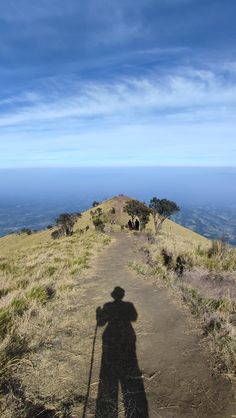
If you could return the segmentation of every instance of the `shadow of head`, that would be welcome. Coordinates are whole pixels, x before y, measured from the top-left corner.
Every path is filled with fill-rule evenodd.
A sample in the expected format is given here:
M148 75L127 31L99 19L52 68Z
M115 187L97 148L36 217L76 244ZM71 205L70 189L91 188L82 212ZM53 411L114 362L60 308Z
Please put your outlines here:
M111 293L112 298L116 301L120 301L124 298L125 294L125 290L122 288L118 286L116 287L115 287L113 291Z

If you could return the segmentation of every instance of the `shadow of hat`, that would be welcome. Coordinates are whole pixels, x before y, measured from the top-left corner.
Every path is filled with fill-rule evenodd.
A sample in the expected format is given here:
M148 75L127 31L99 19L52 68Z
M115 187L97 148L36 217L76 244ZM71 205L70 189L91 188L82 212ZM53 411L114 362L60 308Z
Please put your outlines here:
M120 300L124 297L125 293L125 290L123 288L119 287L115 287L113 291L111 293L112 298L115 299L120 299Z

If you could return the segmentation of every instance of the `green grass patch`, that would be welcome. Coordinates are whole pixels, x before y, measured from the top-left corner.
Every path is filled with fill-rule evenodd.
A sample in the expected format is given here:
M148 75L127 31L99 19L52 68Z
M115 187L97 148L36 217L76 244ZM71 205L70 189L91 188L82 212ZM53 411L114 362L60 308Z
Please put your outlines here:
M29 306L29 301L25 298L27 297L21 297L23 298L15 299L13 300L10 305L10 309L12 310L12 313L21 316L27 310Z
M189 303L190 303L192 308L194 308L195 313L205 313L203 312L213 313L217 312L223 314L227 317L232 314L236 313L236 301L234 300L225 298L221 299L208 298L204 297L199 293L197 289L191 287L183 286L181 287L183 294L184 300Z
M17 269L15 265L11 262L9 262L3 261L5 262L0 262L0 271L4 272L8 274L13 274L17 273Z
M37 301L42 304L46 303L53 297L55 293L53 289L49 287L38 286L34 288L24 296L20 298L15 298L10 304L7 308L0 308L0 336L3 337L9 332L11 328L13 323L13 319L15 315L22 316L26 310L28 310L32 301Z
M88 256L86 255L82 255L84 256L81 256L73 260L73 265L77 265L81 267L82 268L89 268L88 261Z
M28 301L37 301L43 304L47 303L55 294L55 291L50 287L39 286L34 288L30 290L30 292L26 294L26 297Z
M49 274L47 275L52 276L57 270L58 269L54 266L48 266L46 270L46 274Z

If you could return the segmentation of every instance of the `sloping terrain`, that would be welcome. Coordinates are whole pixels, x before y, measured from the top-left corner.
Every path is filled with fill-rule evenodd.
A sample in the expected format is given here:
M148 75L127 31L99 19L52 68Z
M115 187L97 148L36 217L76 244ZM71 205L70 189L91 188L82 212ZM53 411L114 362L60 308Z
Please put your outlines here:
M102 384L105 379L112 386L113 378L110 372L114 361L121 354L116 348L108 362L108 367L104 367L104 347L102 341L103 327L99 327L95 342L96 308L111 300L110 294L115 286L121 286L126 292L125 301L130 301L136 309L139 318L131 324L136 335L136 350L132 350L131 362L135 367L135 373L126 374L130 364L118 367L119 383L118 411L120 417L131 418L155 418L203 417L230 418L236 414L231 383L226 377L212 374L210 356L202 344L200 333L189 313L183 306L172 300L172 293L159 284L154 275L141 275L133 267L143 263L148 265L150 256L144 252L154 225L148 224L148 234L140 235L120 231L129 219L122 209L128 197L120 196L100 204L108 235L94 232L90 211L85 212L75 225L73 237L62 237L55 241L50 238L51 231L45 231L31 235L13 235L0 239L1 260L0 319L1 338L0 359L2 365L1 380L1 417L8 418L60 417L64 418L99 417L108 418L117 416L116 407L107 396ZM162 244L174 251L180 247L192 251L198 250L205 251L211 246L208 240L170 221L166 221L161 236ZM89 374L91 370L91 356L94 341L95 347L90 385L88 390ZM135 412L134 404L138 398L141 403L140 410ZM112 404L112 412L107 413L106 404ZM161 272L156 271L157 276L162 278ZM131 393L138 393L138 397L132 397Z
M115 286L121 286L126 291L126 299L134 304L139 317L133 324L137 340L137 358L148 406L148 414L139 417L181 418L186 417L230 418L233 414L233 396L230 383L224 377L213 377L210 369L208 356L201 347L199 335L187 313L171 301L166 290L157 288L147 281L142 280L128 268L128 263L137 257L135 242L133 237L123 233L117 233L112 236L112 244L94 262L94 270L78 278L77 284L70 293L67 299L55 304L49 326L44 328L44 341L41 347L27 356L27 360L21 363L16 374L21 381L25 398L32 405L40 406L53 415L53 411L60 412L61 416L82 417L86 399L87 387L91 362L91 354L96 321L96 308L111 300L110 294ZM98 330L96 341L92 375L86 416L94 416L97 408L97 416L107 418L106 411L98 410L98 399L99 373L101 372L102 340L103 327ZM119 417L124 416L124 407L121 394L119 392ZM105 370L109 381L109 370ZM113 409L111 417L117 415Z

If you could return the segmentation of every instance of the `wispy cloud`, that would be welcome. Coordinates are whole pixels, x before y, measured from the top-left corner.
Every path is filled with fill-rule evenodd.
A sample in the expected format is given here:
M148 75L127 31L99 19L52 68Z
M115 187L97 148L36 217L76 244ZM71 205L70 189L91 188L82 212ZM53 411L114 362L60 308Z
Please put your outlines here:
M232 164L236 159L235 141L236 131L235 111L236 105L236 58L234 48L236 33L234 14L236 2L231 0L225 3L218 1L212 2L193 0L137 0L134 7L134 0L89 0L85 2L74 0L67 1L61 0L9 0L1 7L0 74L0 166L66 165L113 164L184 164Z
M6 98L0 102L0 106L4 105L0 117L0 126L32 125L41 122L56 122L68 119L77 119L79 125L85 118L108 117L112 116L122 118L132 117L136 114L145 120L153 117L165 119L170 118L183 121L208 120L218 120L219 116L224 119L233 118L236 104L236 82L229 83L229 81L211 71L182 68L174 73L161 77L154 75L148 78L130 78L108 83L88 83L84 86L77 82L66 84L57 90L54 84L50 91L40 92L28 92L16 97ZM7 104L11 104L11 111L7 111Z
M44 91L26 92L20 96L6 98L2 104L0 122L2 132L0 141L2 150L0 163L3 167L10 160L14 166L18 160L21 166L50 165L54 166L97 165L137 165L232 165L236 158L235 136L236 132L235 110L236 104L236 83L225 79L223 75L209 70L195 69L188 67L178 69L164 76L153 74L148 77L123 78L110 82L93 82L81 83L66 80L44 85ZM17 151L15 157L11 157L9 145Z

